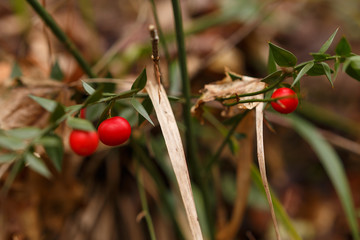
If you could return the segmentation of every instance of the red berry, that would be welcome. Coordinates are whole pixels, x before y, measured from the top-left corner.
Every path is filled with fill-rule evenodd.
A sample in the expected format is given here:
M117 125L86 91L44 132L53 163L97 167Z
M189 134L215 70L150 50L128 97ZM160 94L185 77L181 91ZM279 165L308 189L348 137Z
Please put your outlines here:
M73 130L70 135L69 140L70 146L73 151L77 154L81 156L86 156L90 155L96 151L98 145L99 139L98 135L96 131L91 132L79 130Z
M296 94L292 89L288 88L277 88L279 89L275 90L271 97L272 98L284 98L271 102L272 107L277 111L281 113L287 114L293 112L297 107L298 103L298 99Z
M86 108L84 108L80 110L80 118L85 119L86 119Z
M100 141L109 146L114 146L119 145L123 143L128 140L131 134L131 127L129 123L126 119L122 117L117 116L105 120L99 125L98 130Z

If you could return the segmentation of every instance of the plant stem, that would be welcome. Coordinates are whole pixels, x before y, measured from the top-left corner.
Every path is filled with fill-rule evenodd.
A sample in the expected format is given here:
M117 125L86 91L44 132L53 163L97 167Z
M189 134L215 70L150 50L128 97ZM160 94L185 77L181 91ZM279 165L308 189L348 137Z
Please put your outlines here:
M180 5L178 0L172 0L172 3L174 16L176 32L176 38L177 42L179 63L180 67L180 71L182 82L182 90L185 100L183 112L184 116L184 120L186 127L185 136L186 134L186 143L188 159L190 163L195 163L196 161L195 141L190 111L191 105L191 98L190 83L188 75L186 57L186 52L184 36L182 21L181 10ZM193 168L192 170L197 170Z
M142 177L140 172L139 165L138 161L136 161L136 175L138 188L140 197L141 203L143 210L145 213L145 218L148 228L150 235L151 240L156 240L156 237L154 228L152 220L150 214L146 197L146 194L144 189Z
M57 37L59 41L61 41L76 60L80 66L84 71L90 78L94 78L97 76L92 72L91 68L84 59L83 57L72 41L71 41L61 29L52 17L37 0L26 0L36 12L42 19L45 23L51 30L56 37Z
M249 111L250 110L246 110L242 115L241 113L241 117L239 117L231 128L228 132L222 143L213 156L208 162L206 165L205 171L208 173L209 173L213 165L218 161L221 154L226 145L235 131L238 125L241 121L247 114Z

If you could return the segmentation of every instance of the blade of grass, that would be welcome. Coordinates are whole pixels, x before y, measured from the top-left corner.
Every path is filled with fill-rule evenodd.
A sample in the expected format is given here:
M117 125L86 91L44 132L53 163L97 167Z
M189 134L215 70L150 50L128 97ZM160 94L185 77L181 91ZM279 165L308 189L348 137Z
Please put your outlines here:
M274 207L276 214L279 218L285 227L289 235L295 240L300 240L302 239L299 234L298 234L289 217L278 199L274 194L271 194ZM257 168L254 164L252 164L251 169L251 177L253 181L260 190L261 188L262 194L263 192L264 197L266 197L266 193L263 185L262 182L259 170Z
M51 30L53 33L58 39L58 40L62 42L67 49L73 56L75 58L79 65L90 78L93 78L97 76L92 72L91 68L85 60L75 45L67 36L61 29L52 17L45 9L37 0L26 0L29 4L36 12L42 19L45 23Z
M145 214L145 218L148 228L151 240L155 240L157 239L156 237L154 228L152 220L150 214L147 201L142 175L141 175L139 167L139 164L136 160L136 177L139 193L142 207Z
M328 175L331 180L338 195L345 212L354 240L359 240L360 238L356 213L349 185L347 180L345 171L343 166L339 157L335 151L327 141L319 134L317 130L312 124L305 120L297 116L293 115L289 117L294 128L310 145L318 156Z

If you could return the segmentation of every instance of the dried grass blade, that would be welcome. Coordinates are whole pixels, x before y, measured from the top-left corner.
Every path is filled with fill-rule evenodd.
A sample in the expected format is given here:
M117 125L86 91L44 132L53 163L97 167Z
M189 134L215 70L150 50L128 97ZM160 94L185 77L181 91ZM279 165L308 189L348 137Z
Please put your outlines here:
M201 240L203 239L192 192L191 185L182 142L175 118L169 102L165 91L161 83L157 82L152 71L151 74L149 70L154 68L152 67L147 67L148 75L147 73L148 79L146 89L153 104L161 129L164 137L171 162L178 184L182 199L184 204L192 235L194 240Z
M280 240L281 238L279 230L279 227L277 222L273 204L269 187L266 174L265 157L264 151L263 134L263 108L264 103L262 102L256 106L256 126L257 148L257 153L260 173L262 181L270 208L271 215L273 222L276 234L276 236L277 240Z

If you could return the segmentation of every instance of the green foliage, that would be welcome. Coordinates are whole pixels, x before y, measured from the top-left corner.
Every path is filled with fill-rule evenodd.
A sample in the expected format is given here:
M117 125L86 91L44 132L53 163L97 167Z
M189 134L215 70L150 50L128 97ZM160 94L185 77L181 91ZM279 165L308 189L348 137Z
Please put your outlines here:
M45 98L40 97L31 95L28 96L35 101L46 110L49 112L52 112L57 108L58 104L56 101L47 99Z
M154 108L150 98L148 97L147 97L141 102L143 103L141 103L144 108L146 111L149 116L152 112ZM143 117L140 113L138 123L140 126L146 119L147 118Z
M131 101L131 103L135 110L143 117L148 121L154 126L154 124L151 119L147 111L144 107L136 98L132 98Z
M23 128L19 128L8 130L6 131L6 135L20 139L31 139L36 137L40 135L41 131L39 128L33 127L21 127Z
M131 85L131 90L135 90L139 91L143 89L146 85L147 80L146 69L143 69L143 70L134 82L132 86Z
M0 147L10 150L17 151L17 150L21 150L25 149L26 145L25 141L23 139L12 136L0 135Z
M50 78L58 81L62 81L64 79L64 75L57 60L56 60L53 65L52 65L50 74Z
M300 71L297 75L293 82L292 87L296 85L295 84L310 70L314 65L314 62L310 62L306 64Z
M293 67L296 65L297 61L297 59L295 55L289 51L282 48L276 45L269 42L269 44L270 50L276 64L280 66L281 67Z
M61 168L63 159L64 151L62 143L62 139L57 135L53 134L49 134L41 138L38 142L38 144L41 144L44 148L47 154L54 165L57 171L61 172Z
M67 121L67 125L72 128L74 129L86 131L95 131L95 129L91 122L85 119L70 117L68 117Z
M358 240L360 238L356 215L349 185L347 181L346 174L343 166L339 157L335 151L331 146L318 132L315 127L310 124L310 123L299 117L292 115L290 118L294 128L310 145L318 156L333 184L341 201L351 229L352 230L353 238Z
M14 79L15 78L21 77L22 76L22 72L20 67L17 62L14 62L13 66L11 71L10 78Z
M335 51L337 55L344 57L349 57L351 53L351 47L349 43L348 42L345 37L342 37L336 47Z
M28 152L26 152L24 156L25 161L31 169L38 173L47 178L49 178L51 177L51 173L50 172L44 163L40 158L36 156L32 153Z
M318 53L321 54L325 53L331 45L338 31L338 29L335 30L335 31L325 43L323 44Z

